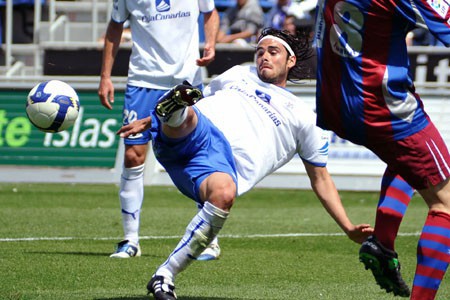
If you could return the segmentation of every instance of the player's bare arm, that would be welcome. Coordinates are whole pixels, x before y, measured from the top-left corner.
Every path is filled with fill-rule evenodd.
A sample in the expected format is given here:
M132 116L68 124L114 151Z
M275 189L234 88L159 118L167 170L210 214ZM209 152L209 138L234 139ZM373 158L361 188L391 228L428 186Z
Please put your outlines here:
M326 168L314 166L304 161L305 168L310 179L312 187L314 191L327 211L352 241L360 244L366 240L373 232L373 228L368 224L364 224L354 225L350 220L347 215L333 181Z
M123 28L123 24L111 21L108 25L107 31L105 37L103 54L102 61L101 75L98 93L101 104L106 108L111 110L114 102L114 87L111 78L111 73L115 58L118 51L122 34Z
M215 9L209 13L204 14L204 22L205 42L203 52L203 56L197 60L197 65L202 66L206 66L210 64L215 58L215 48L216 42L219 26L219 17L218 13L216 9Z

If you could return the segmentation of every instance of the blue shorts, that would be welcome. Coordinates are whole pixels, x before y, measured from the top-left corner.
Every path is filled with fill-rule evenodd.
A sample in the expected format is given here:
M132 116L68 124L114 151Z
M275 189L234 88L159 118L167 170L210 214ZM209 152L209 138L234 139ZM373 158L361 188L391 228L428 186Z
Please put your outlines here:
M236 169L230 145L221 131L206 117L202 114L194 107L198 117L198 123L196 129L186 137L179 139L172 139L167 137L160 132L161 124L154 113L152 117L152 126L151 130L153 137L153 149L156 157L160 163L168 173L174 183L183 194L201 204L199 188L204 179L213 173L218 172L229 174L237 186L237 180Z
M136 120L148 117L154 109L158 100L168 90L159 90L127 85L125 95L123 111L123 125L126 125ZM124 143L127 145L146 145L151 139L151 135L148 129L146 132L130 136L124 139Z

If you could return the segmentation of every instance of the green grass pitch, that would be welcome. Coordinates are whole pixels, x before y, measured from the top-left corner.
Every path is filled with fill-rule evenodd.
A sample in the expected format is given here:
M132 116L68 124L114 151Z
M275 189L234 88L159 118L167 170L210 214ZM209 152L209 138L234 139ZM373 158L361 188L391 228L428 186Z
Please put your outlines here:
M184 197L174 187L146 187L141 222L141 244L143 255L139 258L122 260L108 258L122 235L122 228L117 185L57 184L0 184L0 299L61 299L130 300L153 299L146 295L146 285L150 277L175 246L189 221L196 212L194 202ZM222 255L218 261L196 262L176 278L178 300L239 300L243 299L346 300L367 300L400 299L387 294L377 286L370 272L365 270L358 259L359 246L344 236L311 191L264 189L256 189L237 199L227 222L220 235ZM397 240L396 249L399 254L404 278L411 286L416 260L416 246L427 210L421 198L415 195L408 210ZM340 192L341 196L350 217L354 223L368 222L373 225L378 193L360 192ZM450 299L450 283L444 278L437 299Z

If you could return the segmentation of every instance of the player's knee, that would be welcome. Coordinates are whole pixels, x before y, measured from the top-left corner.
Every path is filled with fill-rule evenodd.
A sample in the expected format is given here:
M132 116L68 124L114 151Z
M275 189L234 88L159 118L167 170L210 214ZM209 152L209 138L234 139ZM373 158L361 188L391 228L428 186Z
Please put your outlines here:
M229 211L234 203L234 202L236 195L236 188L234 182L223 182L219 185L216 185L214 189L212 191L209 198L209 202L210 202L219 208L225 210L225 211Z
M236 195L236 185L234 181L230 175L226 173L220 172L216 172L207 177L202 183L200 187L200 196L203 201L207 201L219 208L226 211L230 210L234 202Z

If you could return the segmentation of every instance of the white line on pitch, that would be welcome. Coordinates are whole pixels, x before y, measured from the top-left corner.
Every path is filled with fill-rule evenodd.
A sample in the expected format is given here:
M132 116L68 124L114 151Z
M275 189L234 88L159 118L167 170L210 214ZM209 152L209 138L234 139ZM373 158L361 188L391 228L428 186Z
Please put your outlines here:
M220 238L249 239L247 238L272 238L295 237L310 237L333 236L344 236L344 233L287 233L285 234L260 234L238 235L229 234L219 235ZM76 237L25 237L21 238L0 238L0 242L11 242L34 241L55 241L78 240L118 240L121 238L115 237L90 238ZM181 236L141 236L140 239L144 240L177 239L181 238ZM421 232L416 232L414 233L399 233L398 236L419 236Z

